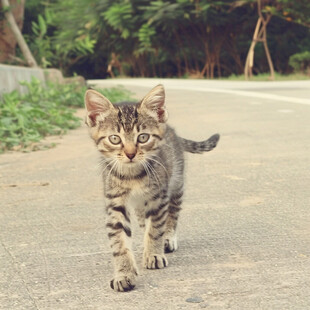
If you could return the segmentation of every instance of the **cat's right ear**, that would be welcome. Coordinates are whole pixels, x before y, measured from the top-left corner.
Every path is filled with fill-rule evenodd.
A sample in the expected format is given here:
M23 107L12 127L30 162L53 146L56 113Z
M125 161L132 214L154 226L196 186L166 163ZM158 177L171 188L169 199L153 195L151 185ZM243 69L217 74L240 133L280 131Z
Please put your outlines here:
M103 118L107 116L113 108L112 104L108 99L98 92L94 90L87 90L85 94L85 105L87 112L86 120L86 124L90 127L92 127L96 125L96 119L98 115Z

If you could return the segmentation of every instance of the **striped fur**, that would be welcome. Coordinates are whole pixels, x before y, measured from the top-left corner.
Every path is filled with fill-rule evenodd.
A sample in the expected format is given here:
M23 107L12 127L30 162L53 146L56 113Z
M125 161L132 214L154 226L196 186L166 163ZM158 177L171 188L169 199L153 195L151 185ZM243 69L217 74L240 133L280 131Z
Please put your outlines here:
M183 196L184 151L199 153L212 150L220 139L217 133L204 142L195 142L178 137L173 129L166 123L168 115L166 111L164 89L162 85L158 85L148 93L140 103L125 103L113 104L106 98L94 90L87 91L85 97L85 103L87 111L86 122L89 128L90 135L102 156L102 171L107 218L106 226L111 247L114 265L114 277L110 284L111 288L117 291L127 291L135 288L138 271L131 248L131 220L134 213L137 217L140 227L145 230L143 261L144 267L151 269L158 269L166 267L169 263L164 253L175 251L178 247L176 234L177 224Z
M216 146L218 142L220 137L219 134L215 134L208 139L204 141L200 142L196 142L191 140L189 140L182 138L178 138L181 140L184 150L185 151L193 153L197 153L201 154L201 153L213 150Z

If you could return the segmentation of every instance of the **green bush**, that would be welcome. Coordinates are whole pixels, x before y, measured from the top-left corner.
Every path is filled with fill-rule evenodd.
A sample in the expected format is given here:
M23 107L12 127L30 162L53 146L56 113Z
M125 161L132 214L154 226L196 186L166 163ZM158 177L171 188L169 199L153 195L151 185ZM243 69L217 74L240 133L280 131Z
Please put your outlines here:
M57 84L49 84L45 87L39 80L33 79L30 83L24 82L20 85L24 85L28 90L26 94L20 94L16 91L5 94L0 99L0 153L10 150L32 150L38 148L38 142L46 136L55 135L61 135L65 133L70 129L76 128L81 125L81 120L75 116L76 107L84 107L84 94L86 90L86 86L82 87L75 84L67 84L63 85ZM112 88L110 89L103 89L98 91L104 94L113 102L131 99L131 94L126 90L122 88Z
M125 101L136 101L134 97L133 98L133 93L127 90L123 87L122 86L118 86L116 87L99 89L95 89L98 91L108 98L112 103L115 103ZM84 102L83 100L82 106L84 107ZM83 94L83 98L84 100L84 96ZM84 89L83 92L84 94Z
M294 68L295 71L297 72L310 73L310 51L306 51L304 52L295 54L289 57L289 65Z

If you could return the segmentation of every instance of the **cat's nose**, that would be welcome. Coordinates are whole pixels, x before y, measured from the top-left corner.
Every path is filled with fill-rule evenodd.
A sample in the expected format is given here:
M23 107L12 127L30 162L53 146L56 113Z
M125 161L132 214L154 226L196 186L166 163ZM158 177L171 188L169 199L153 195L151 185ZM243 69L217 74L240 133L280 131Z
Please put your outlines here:
M131 160L135 157L136 153L129 153L125 152L126 156Z

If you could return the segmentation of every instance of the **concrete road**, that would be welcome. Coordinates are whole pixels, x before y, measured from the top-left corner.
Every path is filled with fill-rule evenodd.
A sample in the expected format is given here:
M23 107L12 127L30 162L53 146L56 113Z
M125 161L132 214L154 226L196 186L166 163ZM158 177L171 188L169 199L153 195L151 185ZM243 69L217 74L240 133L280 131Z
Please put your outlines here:
M99 82L102 87L121 83L141 97L153 86L161 82L166 86L167 104L170 114L170 122L182 137L201 140L218 131L221 135L220 143L214 151L201 155L187 154L186 193L179 228L179 251L168 255L169 268L154 271L141 269L142 233L135 228L135 253L140 269L138 284L134 291L127 293L115 293L107 285L112 276L111 256L107 242L98 156L84 126L55 141L59 144L53 149L26 154L18 153L0 155L0 309L65 309L180 309L301 310L310 310L310 81L255 83L179 80L140 80L118 80Z

